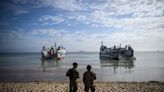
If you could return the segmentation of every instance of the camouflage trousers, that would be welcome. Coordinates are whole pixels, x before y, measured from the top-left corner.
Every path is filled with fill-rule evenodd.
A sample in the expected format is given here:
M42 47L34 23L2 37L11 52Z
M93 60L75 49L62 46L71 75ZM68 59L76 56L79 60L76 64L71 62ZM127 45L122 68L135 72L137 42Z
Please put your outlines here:
M95 92L95 86L94 85L88 86L85 85L85 90L84 88L85 92L89 92L89 88L91 91L91 92Z
M76 92L77 90L77 82L73 80L70 80L69 88L69 92Z

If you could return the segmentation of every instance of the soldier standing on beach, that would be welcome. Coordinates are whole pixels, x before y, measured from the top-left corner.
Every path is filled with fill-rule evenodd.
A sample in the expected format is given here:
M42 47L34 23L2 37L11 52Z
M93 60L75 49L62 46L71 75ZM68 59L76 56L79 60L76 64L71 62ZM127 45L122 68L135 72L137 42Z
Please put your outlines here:
M76 80L79 78L79 74L77 70L76 69L78 65L77 63L73 63L73 68L69 69L66 74L67 78L68 76L70 80L69 86L69 90L71 90L68 92L76 92L77 90L77 84Z
M96 78L95 72L94 74L91 70L92 67L89 65L87 66L87 70L83 75L83 81L85 86L85 90L84 88L85 92L86 92L90 91L88 90L91 89L91 92L94 92L95 91L95 87L93 83L93 82Z

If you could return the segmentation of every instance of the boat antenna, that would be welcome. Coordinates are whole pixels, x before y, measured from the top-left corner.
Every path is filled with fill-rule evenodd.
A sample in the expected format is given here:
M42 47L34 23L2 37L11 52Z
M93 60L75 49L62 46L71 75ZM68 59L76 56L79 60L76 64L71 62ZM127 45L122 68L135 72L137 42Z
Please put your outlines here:
M56 41L54 46L56 47Z
M101 41L101 45L103 45L103 41Z

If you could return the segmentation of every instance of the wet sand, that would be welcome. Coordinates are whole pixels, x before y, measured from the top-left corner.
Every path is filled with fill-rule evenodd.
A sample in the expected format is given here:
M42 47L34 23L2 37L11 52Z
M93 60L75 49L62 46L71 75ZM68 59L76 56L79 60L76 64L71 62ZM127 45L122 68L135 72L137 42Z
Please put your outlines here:
M38 81L34 82L0 82L0 92L69 92L69 85L68 81L63 82L45 81ZM96 92L164 92L164 82L151 81L149 82L102 82L96 81L95 84L96 88ZM80 81L78 81L78 91L76 92L84 92L84 86L82 82Z

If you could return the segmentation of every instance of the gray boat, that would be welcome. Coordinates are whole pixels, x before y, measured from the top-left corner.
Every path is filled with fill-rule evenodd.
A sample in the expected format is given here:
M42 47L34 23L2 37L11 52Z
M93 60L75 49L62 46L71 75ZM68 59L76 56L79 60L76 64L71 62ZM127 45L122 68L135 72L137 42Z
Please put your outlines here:
M109 48L102 44L104 43L102 41L100 49L100 54L99 52L100 56L100 59L109 59L113 60L128 59L135 59L134 56L134 52L133 48L129 45L124 46L126 47L121 47L121 45L119 46L115 46L114 44L114 46Z

